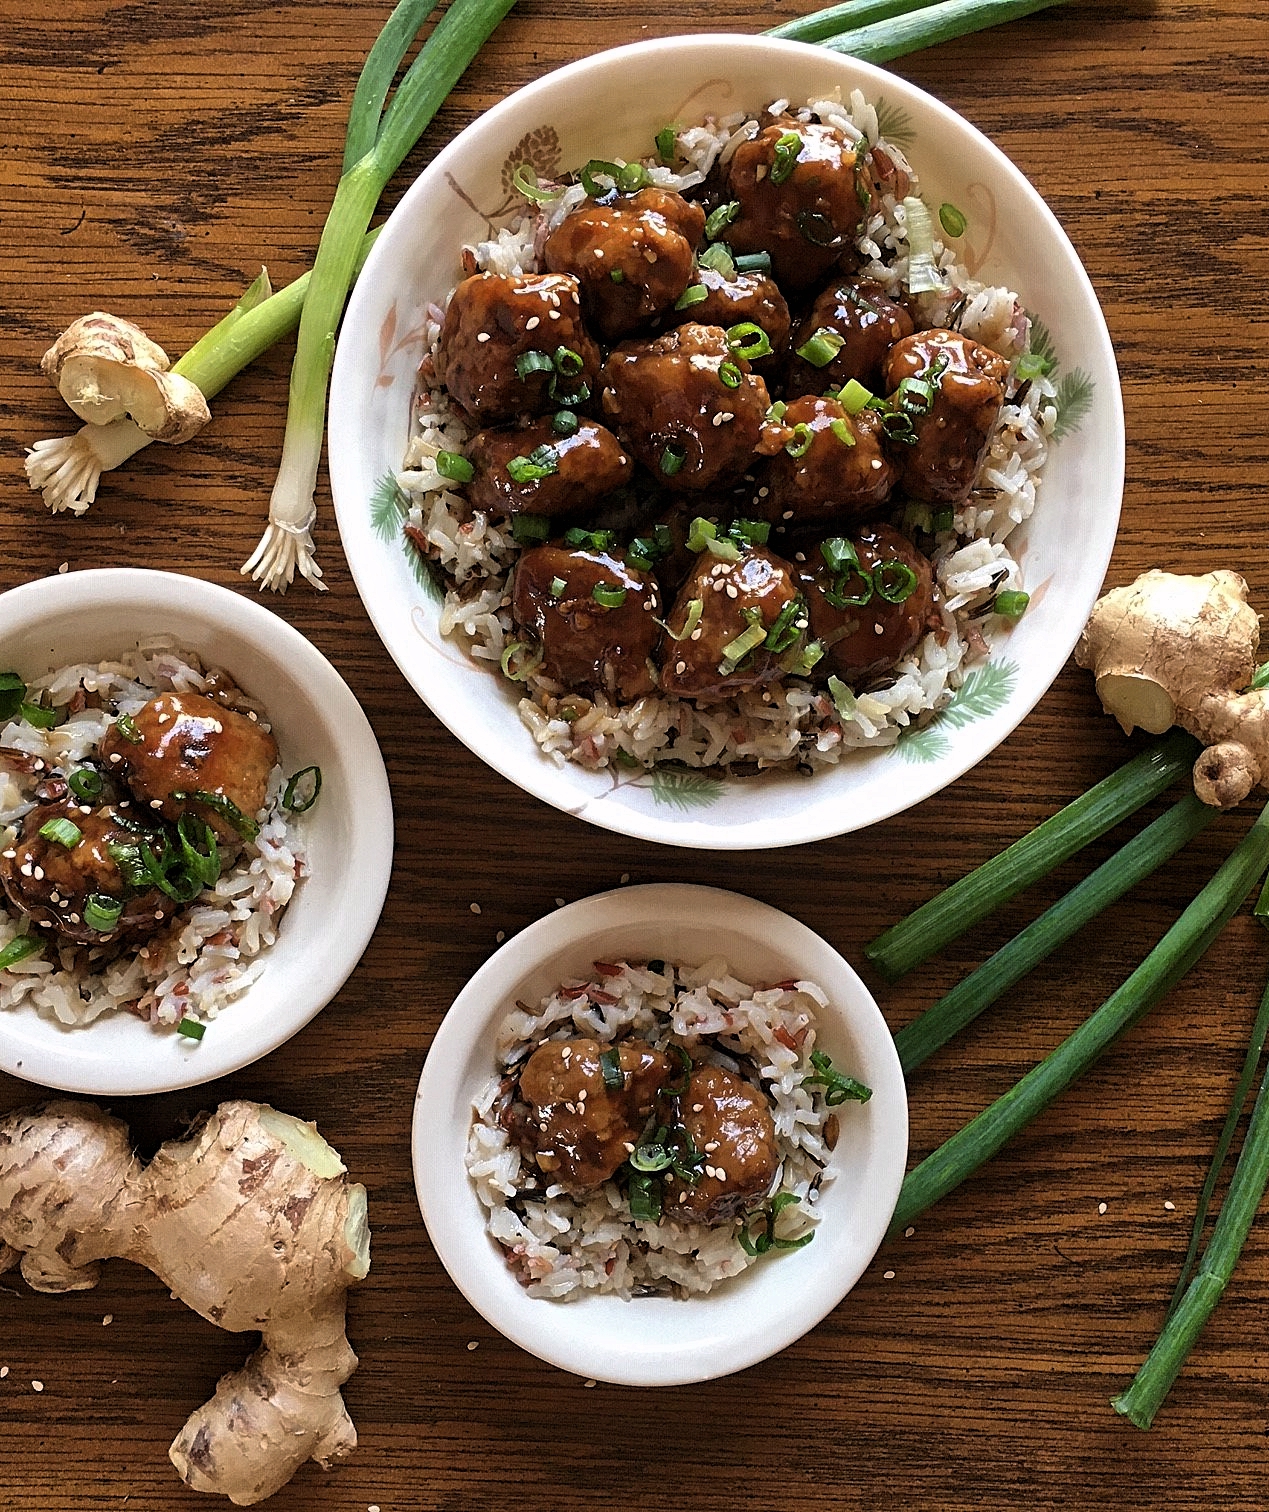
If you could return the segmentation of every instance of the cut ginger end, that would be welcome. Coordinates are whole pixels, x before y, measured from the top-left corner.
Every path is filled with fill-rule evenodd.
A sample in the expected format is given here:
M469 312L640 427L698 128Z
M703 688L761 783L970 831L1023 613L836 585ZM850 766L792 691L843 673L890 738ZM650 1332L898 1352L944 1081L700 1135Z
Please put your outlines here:
M1176 705L1166 689L1153 679L1140 673L1120 672L1104 674L1096 679L1096 691L1103 708L1117 720L1126 734L1138 728L1152 734L1161 734L1172 728L1176 720Z

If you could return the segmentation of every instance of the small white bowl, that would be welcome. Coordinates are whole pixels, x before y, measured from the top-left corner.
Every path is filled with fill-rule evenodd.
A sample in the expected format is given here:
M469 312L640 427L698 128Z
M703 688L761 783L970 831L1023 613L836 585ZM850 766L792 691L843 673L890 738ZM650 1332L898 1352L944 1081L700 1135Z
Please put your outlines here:
M446 1014L426 1058L415 1103L412 1139L416 1191L429 1235L450 1276L474 1308L507 1338L539 1358L582 1376L623 1385L664 1386L706 1380L748 1367L790 1345L828 1314L854 1286L884 1237L903 1180L908 1144L905 1084L891 1035L874 1000L849 964L819 936L786 914L739 894L690 885L654 884L599 894L551 913L512 938L479 969ZM829 995L817 1038L836 1064L874 1089L866 1105L850 1104L833 1157L835 1179L823 1188L816 1238L802 1249L767 1257L706 1295L684 1300L660 1296L625 1299L591 1294L569 1303L532 1298L516 1280L485 1226L485 1213L466 1171L465 1152L474 1099L493 1074L498 1027L517 999L538 1002L571 976L588 976L596 959L649 958L696 964L721 955L741 979L756 983L807 977Z
M62 665L102 659L134 649L139 640L164 635L225 671L267 708L286 771L317 764L322 770L322 793L304 821L311 873L295 891L258 978L211 1021L201 1042L152 1026L131 1014L117 1011L81 1028L63 1026L26 1004L0 1011L0 1068L20 1078L67 1091L96 1095L149 1094L197 1085L248 1065L287 1041L330 1001L356 965L375 929L387 890L393 850L393 818L387 777L376 739L353 693L329 662L299 632L251 598L197 579L149 570L108 569L69 573L22 585L0 595L0 643L3 668L32 678Z
M484 761L532 795L598 826L663 843L714 849L797 845L864 827L923 801L975 765L1019 725L1063 667L1101 587L1117 530L1125 466L1122 405L1113 351L1095 293L1069 240L1034 188L986 137L942 103L884 70L815 46L752 36L704 35L661 39L600 53L553 72L490 109L436 155L390 216L356 284L342 327L334 368L328 446L332 488L344 549L367 611L399 668L438 717ZM699 121L707 112L760 111L780 95L799 101L862 89L912 159L928 204L953 203L969 217L960 255L980 279L1007 284L1043 322L1073 398L1067 417L1087 403L1078 424L1051 449L1036 514L1009 539L1032 599L1025 617L998 641L990 675L969 681L955 706L919 739L851 757L808 780L790 772L724 783L558 765L543 754L516 713L516 694L498 675L478 668L457 643L439 634L439 603L416 578L392 504L393 481L404 455L429 303L443 302L459 279L459 247L484 239L520 211L509 174L527 155L550 156L563 168L598 158L642 156L665 123Z

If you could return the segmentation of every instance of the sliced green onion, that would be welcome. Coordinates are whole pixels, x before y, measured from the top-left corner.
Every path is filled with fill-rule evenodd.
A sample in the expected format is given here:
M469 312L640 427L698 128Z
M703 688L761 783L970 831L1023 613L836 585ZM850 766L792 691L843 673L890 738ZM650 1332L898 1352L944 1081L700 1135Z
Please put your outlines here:
M630 1177L628 1191L628 1199L631 1216L637 1220L659 1221L662 1214L662 1195L660 1183L652 1176L633 1171Z
M830 364L836 357L844 344L844 337L838 332L826 327L819 327L803 344L796 348L796 354L814 367L822 368Z
M729 201L715 208L706 219L705 228L705 235L708 241L715 242L740 213L741 206L739 201Z
M933 511L930 521L930 529L932 533L941 533L952 529L954 522L954 512L949 506Z
M561 598L565 592L567 587L565 579L556 575L552 579L549 585L549 592L552 598L557 599Z
M64 715L62 710L30 702L22 702L19 712L23 720L32 726L43 729L53 728L63 721Z
M595 551L605 551L612 548L616 540L616 533L610 530L588 530L582 527L571 527L564 535L565 543L571 547Z
M82 831L78 826L66 817L56 817L41 825L38 835L52 842L59 844L68 849L74 848L82 838Z
M743 377L740 369L732 362L723 362L719 369L719 377L724 386L732 390L736 389L741 385Z
M662 1094L668 1096L681 1096L688 1091L693 1065L691 1056L683 1046L672 1041L667 1047L667 1054L678 1061L682 1075L681 1080L674 1083L665 1083L662 1088Z
M591 393L589 385L584 382L578 382L570 388L560 383L560 374L553 373L548 385L548 396L553 403L569 406L579 406L587 402Z
M826 651L823 643L813 639L800 648L796 648L793 654L781 660L781 669L789 675L798 676L806 676L822 659Z
M810 425L805 422L798 422L793 428L793 434L785 444L785 450L789 456L795 459L799 459L805 455L812 445L814 437Z
M215 833L207 823L197 816L185 812L178 821L177 834L183 863L189 875L200 884L200 888L213 885L220 878L222 867ZM293 808L293 812L303 812L316 800L316 789L303 808ZM320 769L313 767L305 770L318 774L316 788L320 791ZM291 779L292 783L305 774L300 773ZM283 807L291 807L283 797Z
M705 301L708 297L708 289L704 284L696 283L688 286L676 301L674 307L676 311L680 311Z
M620 1062L620 1051L612 1046L600 1052L599 1061L604 1086L610 1090L621 1090L624 1086L625 1078Z
M795 222L802 237L813 245L823 248L831 247L840 241L837 231L831 220L821 212L803 209L795 216Z
M727 281L732 281L736 274L736 265L729 247L721 242L716 242L707 247L698 257L698 264L720 274Z
M758 610L751 609L746 612L746 617L753 616L745 630L738 636L722 648L719 669L724 675L728 675L735 670L747 655L764 644L767 633L766 628L761 622Z
M787 410L787 403L783 400L776 400L770 404L764 418L768 421L777 422L783 419Z
M667 476L673 476L680 471L686 459L686 450L680 443L670 443L663 449L659 463L660 471Z
M769 273L772 265L770 253L766 251L757 251L750 253L742 254L734 257L736 271L740 273Z
M542 204L549 203L560 197L563 191L561 187L542 187L533 167L527 163L520 163L512 174L512 186L519 194L535 203Z
M945 283L935 263L933 251L934 238L933 221L928 208L918 196L910 195L903 199L909 253L907 282L910 293L917 294L942 289Z
M516 641L509 644L504 650L500 659L500 666L503 673L508 679L518 682L526 681L542 662L544 654L541 647L531 648L523 642Z
M41 950L41 941L35 933L17 936L0 949L0 970L7 970L20 961Z
M830 675L827 681L828 690L838 713L845 721L852 721L855 715L857 701L853 692L842 680L834 675Z
M839 576L828 587L823 590L826 601L832 606L839 609L863 607L871 601L875 591L873 576L868 570L858 567ZM846 591L852 578L857 578L860 585L854 593Z
M825 564L833 574L838 575L844 572L860 570L860 561L854 544L845 538L836 537L821 541L819 548L820 554Z
M729 347L737 355L747 360L752 361L767 355L772 351L770 340L762 327L752 322L740 322L727 329L725 333Z
M736 518L729 525L727 531L728 536L737 541L749 545L764 545L768 542L771 528L770 521L741 518Z
M666 632L673 641L680 642L690 638L700 621L703 611L703 600L697 596L688 601L684 625L681 631L676 633L665 626Z
M837 393L838 401L851 416L857 414L874 401L875 396L862 384L852 377Z
M662 163L669 165L675 161L677 146L677 128L672 125L667 125L656 132L655 141L657 155Z
M628 1164L632 1171L643 1174L658 1173L669 1169L674 1161L670 1151L663 1142L668 1131L662 1126L651 1140L641 1142L628 1157Z
M552 356L552 364L556 372L566 377L576 377L584 370L584 358L575 350L562 345L557 347Z
M458 453L443 449L437 452L434 461L437 473L450 480L461 483L470 482L474 475L474 468L470 460Z
M68 786L72 794L78 799L91 802L101 796L104 789L104 780L100 772L90 767L84 767L73 772L68 779Z
M292 813L303 813L312 808L321 792L322 784L322 772L320 766L310 765L294 773L285 786L281 800L282 807Z
M550 534L550 521L549 517L527 512L518 512L512 517L511 526L512 539L517 544L524 546L539 544L547 540Z
M225 794L204 790L172 792L172 798L178 802L195 801L211 809L227 822L244 840L253 841L258 834L260 826L255 819L247 815Z
M933 405L935 394L935 385L923 376L915 375L902 378L892 401L895 407L906 415L914 417L920 417L928 414Z
M597 199L602 198L616 188L624 165L607 160L591 159L581 170L579 176L582 186L589 197ZM598 181L602 177L611 181L608 188L602 187Z
M624 283L625 279L625 272L620 268L613 268L609 270L609 277L611 282L619 285Z
M1032 381L1047 375L1053 365L1052 360L1036 352L1028 351L1021 355L1015 363L1014 374L1019 383Z
M888 438L906 444L915 444L918 438L910 415L901 411L887 411L882 414L881 422L883 430Z
M767 649L777 653L784 653L796 642L805 626L805 604L796 596L784 605L768 630L763 643ZM799 618L804 622L799 624Z
M872 570L873 583L878 596L891 604L901 604L911 596L917 585L917 575L907 563L892 559L877 564Z
M124 739L135 744L142 742L143 737L133 718L129 714L123 713L116 719L115 726Z
M626 601L627 591L625 587L598 582L593 585L591 592L592 599L603 608L612 609L621 607Z
M945 202L940 205L938 216L941 227L948 236L955 238L962 236L967 228L967 218L953 203Z
M626 551L626 562L640 570L647 570L673 550L674 545L672 533L664 522L657 522L649 535L634 537Z
M181 1035L197 1042L202 1040L206 1031L206 1025L201 1022L184 1017L177 1025L177 1032Z
M816 1236L814 1228L795 1239L776 1237L776 1220L788 1206L798 1206L799 1200L795 1193L785 1191L776 1195L764 1209L745 1218L737 1234L738 1241L748 1256L756 1258L775 1250L793 1250L803 1248ZM753 1226L757 1220L762 1226L755 1232Z
M558 462L554 454L540 447L528 456L517 456L510 459L506 465L507 475L516 483L538 482L558 471Z
M804 1084L824 1087L825 1102L830 1106L836 1106L850 1100L866 1103L872 1097L872 1089L856 1079L838 1071L827 1054L814 1050L809 1059L814 1070L803 1078Z
M580 422L577 416L571 409L560 409L552 417L551 426L554 433L562 437L567 437L573 435L578 431Z
M856 445L856 438L848 420L838 416L830 421L829 429L839 442L845 446L852 447Z
M83 911L83 921L90 929L103 934L110 934L117 925L123 910L122 900L95 891L86 898Z
M775 142L773 152L773 162L769 174L770 182L777 185L784 183L792 174L803 145L802 137L794 130L782 134Z
M617 181L619 190L623 193L630 194L637 192L647 186L649 182L649 178L647 170L642 163L634 160L623 165L620 170Z
M554 372L554 364L550 355L543 351L533 349L517 354L514 365L518 377L525 380L537 372Z
M995 613L1004 618L1017 621L1024 614L1029 604L1029 593L1019 590L1009 590L997 594L993 606Z

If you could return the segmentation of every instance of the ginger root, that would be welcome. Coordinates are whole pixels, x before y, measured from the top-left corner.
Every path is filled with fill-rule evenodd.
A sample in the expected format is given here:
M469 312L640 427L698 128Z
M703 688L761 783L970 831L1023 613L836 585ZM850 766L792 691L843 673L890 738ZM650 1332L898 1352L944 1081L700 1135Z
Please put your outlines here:
M132 1151L126 1126L89 1103L57 1100L0 1118L0 1272L16 1263L32 1289L51 1293L94 1287L101 1260L119 1256L144 1265L199 1315L233 1333L259 1329L262 1344L241 1369L222 1378L212 1399L193 1413L171 1447L170 1457L190 1488L227 1495L237 1505L251 1505L280 1489L309 1457L327 1467L353 1449L357 1436L339 1390L358 1364L345 1336L345 1291L370 1269L365 1188L347 1181L344 1164L313 1126L262 1104L226 1101L185 1140L167 1142L145 1166Z
M1179 575L1151 569L1126 586L1108 592L1096 604L1074 652L1077 664L1092 671L1102 707L1116 718L1127 734L1136 727L1157 734L1179 724L1205 746L1194 765L1194 791L1207 804L1224 808L1242 801L1255 787L1269 780L1269 691L1251 688L1259 639L1259 616L1247 601L1247 583L1236 572L1221 570L1198 576Z
M104 312L94 312L71 323L44 355L40 365L76 416L93 426L108 425L127 416L147 437L175 445L188 440L210 421L210 411L202 391L188 379L170 371L168 355L131 322Z

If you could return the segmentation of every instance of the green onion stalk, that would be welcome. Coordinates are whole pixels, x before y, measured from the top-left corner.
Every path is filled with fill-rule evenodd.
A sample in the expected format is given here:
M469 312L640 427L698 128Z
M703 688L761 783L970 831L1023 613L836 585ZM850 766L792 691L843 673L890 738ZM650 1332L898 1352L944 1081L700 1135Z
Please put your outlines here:
M1114 1408L1138 1427L1148 1429L1230 1279L1269 1183L1269 1070L1262 1079L1245 1138L1213 1231L1198 1269L1174 1303L1157 1340L1130 1386L1111 1401ZM1244 1070L1253 1067L1263 1045L1269 1017L1269 987L1262 998ZM1196 1222L1196 1237L1211 1189L1206 1186ZM1212 1169L1212 1185L1225 1150L1219 1145ZM1230 1121L1236 1121L1242 1100L1236 1095ZM1184 1282L1194 1250L1193 1244L1181 1276ZM1228 1146L1224 1130L1220 1145Z
M384 188L486 39L513 5L515 0L453 0L400 82L385 111L382 106L402 58L433 5L433 0L399 0L363 68L351 108L343 170L321 237L302 313L291 375L287 421L279 470L271 498L268 527L241 571L274 590L285 589L297 569L317 587L322 574L314 558L311 529L315 516L314 498L324 433L327 389L334 354L336 330L356 272L361 245Z
M769 36L816 43L870 62L883 62L1065 2L1065 0L846 0L770 29Z
M891 1224L891 1232L900 1231L918 1215L963 1182L1070 1085L1120 1036L1134 1025L1189 971L1240 907L1269 866L1269 809L1267 805L1247 834L1136 970L1083 1024L1009 1090L906 1175Z

